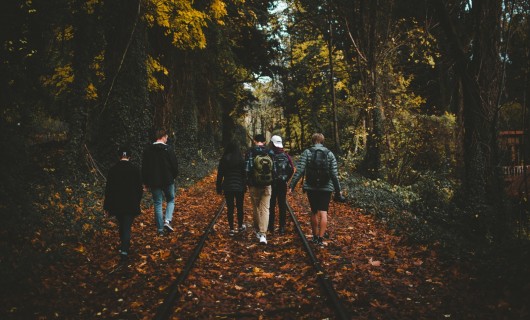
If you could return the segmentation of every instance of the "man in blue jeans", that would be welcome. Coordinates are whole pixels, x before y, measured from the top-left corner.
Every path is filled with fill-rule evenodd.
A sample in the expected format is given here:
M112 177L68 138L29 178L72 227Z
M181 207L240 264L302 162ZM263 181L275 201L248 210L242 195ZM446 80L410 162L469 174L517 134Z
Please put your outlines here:
M175 153L171 147L167 145L168 135L166 130L162 129L158 129L155 134L156 141L152 144L148 146L144 152L142 164L142 176L144 187L150 190L153 198L154 205L155 219L158 235L164 235L164 231L171 232L174 230L171 224L174 209L175 189L175 179L178 173L178 165ZM164 218L162 205L164 196L166 201L165 217Z

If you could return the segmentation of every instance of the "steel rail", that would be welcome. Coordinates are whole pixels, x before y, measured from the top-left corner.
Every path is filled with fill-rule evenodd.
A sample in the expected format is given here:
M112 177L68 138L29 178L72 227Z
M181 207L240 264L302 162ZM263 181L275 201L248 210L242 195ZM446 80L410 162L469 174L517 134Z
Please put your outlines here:
M158 309L154 319L157 320L163 320L168 319L174 311L174 304L180 296L179 287L187 278L202 250L208 236L212 231L214 226L224 209L226 202L223 200L222 204L206 229L201 238L180 274L178 278L173 282L169 288L169 293L164 301Z
M348 312L341 301L335 289L334 288L331 280L324 270L314 253L309 244L307 239L304 234L291 206L287 202L287 207L296 228L297 232L301 239L304 245L304 247L311 260L313 265L317 272L317 279L324 293L328 298L328 302L332 308L335 312L338 319L345 320L350 320L352 317L351 313Z

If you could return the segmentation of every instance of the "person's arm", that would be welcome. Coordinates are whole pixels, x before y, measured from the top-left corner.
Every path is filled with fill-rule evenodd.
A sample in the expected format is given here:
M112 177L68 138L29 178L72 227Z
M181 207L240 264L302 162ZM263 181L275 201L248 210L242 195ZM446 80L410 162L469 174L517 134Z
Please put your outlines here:
M331 161L331 178L334 188L335 192L334 196L334 200L338 202L345 202L346 198L343 197L340 184L338 177L338 164L336 158L332 152L331 151L328 153L328 157Z
M174 150L170 147L169 149L168 147L170 164L171 168L170 168L172 175L172 177L175 178L178 176L178 163L176 155Z
M302 154L298 163L296 167L296 169L290 184L289 189L292 191L295 187L298 182L302 177L305 172L306 164L307 164L307 160L311 152L308 148Z
M134 172L136 176L136 182L135 180L136 190L136 197L137 203L140 203L142 198L143 192L142 175L140 169L139 169L136 167L134 167Z
M146 189L147 191L148 183L148 178L150 163L147 149L146 149L143 154L142 160L141 171L142 183L145 191Z
M330 160L331 172L331 179L336 193L340 193L341 189L340 184L338 178L338 164L336 158L332 152L330 151L328 154L328 159Z
M222 163L222 158L219 162L218 167L216 183L216 192L219 194L223 193L222 192L222 183L224 175L224 169Z
M290 165L293 170L292 171L290 175L287 179L288 182L293 176L296 171L296 167L295 167L291 157L288 153L284 153L286 154Z

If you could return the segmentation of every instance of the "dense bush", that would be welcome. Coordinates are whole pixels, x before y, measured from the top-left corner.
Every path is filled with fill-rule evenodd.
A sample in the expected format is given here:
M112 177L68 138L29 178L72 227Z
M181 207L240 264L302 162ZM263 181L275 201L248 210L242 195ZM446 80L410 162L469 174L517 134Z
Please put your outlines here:
M356 174L343 174L342 179L344 188L350 202L367 214L372 214L384 223L398 234L403 236L410 241L422 243L437 243L444 246L448 245L453 246L461 242L464 233L459 221L459 210L453 204L453 193L457 186L455 182L433 172L419 174L416 184L409 186L397 186L381 180L371 180Z

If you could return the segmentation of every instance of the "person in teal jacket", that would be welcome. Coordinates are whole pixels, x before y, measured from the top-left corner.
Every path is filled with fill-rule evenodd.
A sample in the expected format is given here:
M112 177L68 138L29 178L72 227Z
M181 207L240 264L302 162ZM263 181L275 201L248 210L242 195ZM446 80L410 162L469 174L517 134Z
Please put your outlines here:
M325 139L323 133L315 133L312 137L313 146L303 151L297 165L296 170L289 187L289 192L292 192L301 178L305 175L303 189L307 194L311 209L311 223L313 236L312 240L316 245L324 247L323 238L326 232L327 224L327 214L332 193L335 192L335 200L342 202L346 200L342 195L338 175L338 168L337 161L333 153L322 145Z

